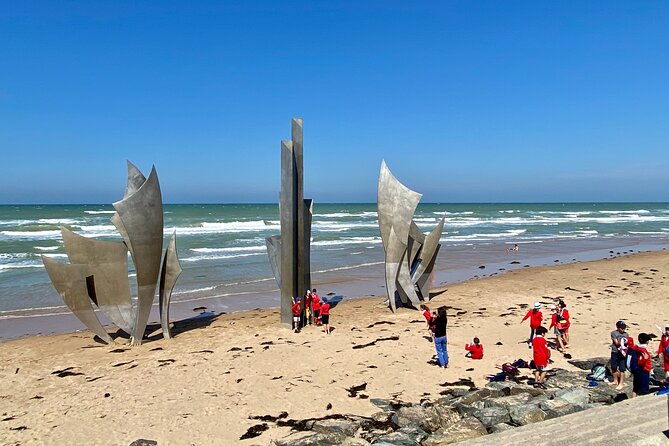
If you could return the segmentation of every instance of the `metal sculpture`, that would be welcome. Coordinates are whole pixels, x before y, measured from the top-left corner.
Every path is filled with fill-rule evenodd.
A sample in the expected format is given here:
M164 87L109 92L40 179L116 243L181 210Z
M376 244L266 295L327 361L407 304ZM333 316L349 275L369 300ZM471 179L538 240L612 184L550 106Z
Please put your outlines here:
M313 210L313 200L304 198L303 185L303 122L301 118L294 118L291 122L291 141L281 141L281 190L279 200L281 231L281 235L266 238L266 242L270 263L276 280L281 292L281 323L289 326L292 322L292 314L291 309L294 297L299 296L311 287L310 252L311 225Z
M106 342L113 342L95 314L91 302L95 304L108 319L129 335L131 345L139 345L142 341L160 277L159 304L163 336L170 339L169 320L169 306L172 290L181 271L176 249L175 232L169 241L161 267L163 239L163 212L162 199L158 177L153 167L148 179L128 160L128 178L124 198L112 204L117 211L111 219L124 241L120 242L94 240L76 234L65 228L60 229L70 264L62 264L43 255L42 260L56 289L72 312L90 329ZM132 305L128 272L128 251L135 267L138 293L136 306Z
M385 253L385 269L386 287L390 309L394 311L399 306L417 307L422 300L429 300L430 279L440 247L439 241L443 230L444 217L428 235L423 234L413 220L413 216L422 195L406 187L393 176L384 161L382 161L378 185L377 208L379 227Z

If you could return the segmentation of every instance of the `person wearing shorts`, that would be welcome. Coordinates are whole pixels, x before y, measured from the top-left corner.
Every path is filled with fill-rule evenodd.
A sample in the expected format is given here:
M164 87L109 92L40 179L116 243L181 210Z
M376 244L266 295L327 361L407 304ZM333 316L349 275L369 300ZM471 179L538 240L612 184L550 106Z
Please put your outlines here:
M633 386L632 397L643 395L647 395L649 391L650 374L652 369L652 363L647 344L651 340L648 334L644 333L640 333L637 338L638 342L636 346L629 346L635 350L636 350L638 359L637 358L638 369L633 376Z
M295 333L299 332L301 316L301 308L300 297L298 296L294 298L294 303L292 307L293 321L293 330Z
M620 320L616 324L616 330L611 332L611 338L612 342L611 347L611 369L613 376L613 380L609 385L615 385L617 390L622 390L624 383L624 376L626 369L626 365L627 341L628 335L626 332L626 326L625 322Z
M324 331L326 334L330 334L329 319L329 314L330 306L327 300L327 299L324 298L321 305L320 310L320 314L321 322L324 327Z
M540 326L535 329L535 336L532 341L533 355L533 360L535 367L534 373L535 379L535 385L539 387L543 387L547 372L547 368L550 356L550 351L548 348L546 340L544 336L547 332L547 328Z
M657 353L657 354L663 358L663 363L665 374L665 383L669 383L669 324L666 324L664 328L664 332L661 338Z

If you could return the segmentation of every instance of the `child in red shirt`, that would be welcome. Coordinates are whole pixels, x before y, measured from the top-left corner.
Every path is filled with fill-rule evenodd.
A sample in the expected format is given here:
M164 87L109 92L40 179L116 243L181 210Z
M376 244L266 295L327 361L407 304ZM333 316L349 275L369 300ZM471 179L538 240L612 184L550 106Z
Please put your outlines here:
M321 302L319 297L316 293L316 289L314 289L312 293L311 304L314 318L314 322L317 326L321 324L320 317Z
M429 309L426 305L422 304L418 307L422 310L422 314L426 320L428 331L430 336L434 341L434 331L433 327L432 322L433 319Z
M652 364L650 355L647 348L647 344L650 340L649 334L641 333L638 336L638 344L628 346L637 352L638 359L637 360L638 370L634 373L633 380L633 388L632 397L635 397L639 395L645 395L649 393L649 389L650 373L652 369Z
M663 361L665 374L665 383L669 383L669 324L665 324L664 333L661 338L657 353L663 357Z
M480 342L479 338L475 337L473 340L473 344L465 344L465 348L468 352L465 357L469 357L472 359L483 359L483 346Z
M543 316L540 310L542 303L536 302L533 309L529 310L525 316L521 321L521 323L530 318L530 325L531 331L530 336L528 340L528 348L532 348L532 341L534 337L536 329L542 324Z
M546 370L550 356L550 350L548 349L546 340L544 336L547 332L546 328L542 326L536 327L536 336L532 339L533 356L533 360L535 367L534 373L535 379L535 384L543 388L545 378L547 373Z
M299 330L301 310L301 306L300 297L298 296L299 297L295 297L293 307L292 305L293 323L293 329L296 334Z
M322 323L324 326L324 331L326 334L330 334L329 319L329 314L330 306L327 300L327 299L324 298L320 308L320 315Z

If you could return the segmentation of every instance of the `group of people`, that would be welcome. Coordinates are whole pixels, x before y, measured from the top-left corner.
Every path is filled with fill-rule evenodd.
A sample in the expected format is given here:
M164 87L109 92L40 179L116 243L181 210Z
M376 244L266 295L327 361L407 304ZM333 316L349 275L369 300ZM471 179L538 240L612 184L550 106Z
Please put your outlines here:
M305 326L314 324L317 326L322 326L325 333L330 335L330 326L329 322L330 312L330 305L325 297L321 300L315 288L312 290L307 290L303 296L296 296L292 307L293 321L293 331L297 333Z
M558 299L554 304L550 306L551 312L551 322L546 332L553 328L556 339L556 343L558 351L563 352L569 347L570 339L569 333L570 321L570 317L566 304L562 299ZM542 326L543 320L543 315L541 311L542 303L536 302L532 308L526 314L521 321L521 323L528 319L530 320L530 335L527 342L529 348L533 348L532 343L537 329Z
M613 386L618 390L622 389L624 384L625 372L629 371L633 376L633 386L632 396L644 395L650 392L650 376L652 369L652 359L649 346L652 336L643 332L638 334L636 344L632 337L628 335L625 321L617 321L616 329L611 332L611 368L613 379L609 384ZM666 324L655 356L662 356L665 375L664 383L669 385L669 324Z

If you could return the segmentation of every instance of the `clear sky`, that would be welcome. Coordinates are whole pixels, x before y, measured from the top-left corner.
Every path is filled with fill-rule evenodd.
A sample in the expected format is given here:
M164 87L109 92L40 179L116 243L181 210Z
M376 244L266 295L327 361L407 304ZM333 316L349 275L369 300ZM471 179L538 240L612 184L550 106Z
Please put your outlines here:
M123 196L126 158L147 173L156 164L165 202L276 202L279 188L280 140L290 138L290 117L304 117L305 195L321 202L375 201L379 164L384 158L397 178L432 202L563 201L669 201L669 1L572 1L302 1L43 1L18 0L0 2L0 203L109 203Z

